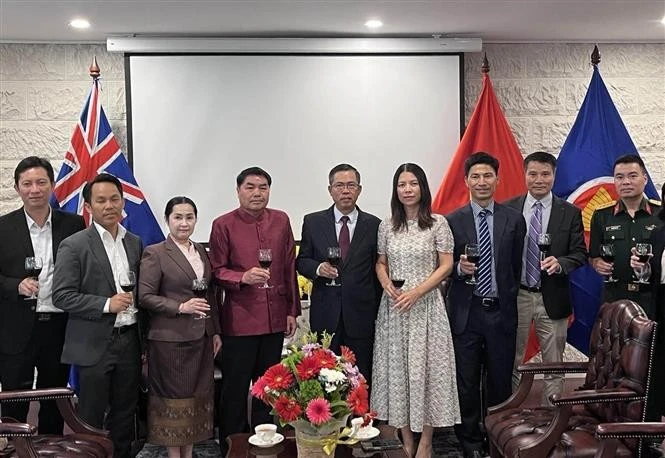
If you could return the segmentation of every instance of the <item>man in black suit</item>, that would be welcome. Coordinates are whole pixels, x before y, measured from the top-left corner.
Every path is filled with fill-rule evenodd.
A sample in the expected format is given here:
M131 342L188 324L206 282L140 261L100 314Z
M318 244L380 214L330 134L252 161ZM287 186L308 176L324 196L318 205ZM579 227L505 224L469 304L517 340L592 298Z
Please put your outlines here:
M63 239L85 228L83 217L51 209L49 200L54 184L54 171L47 159L31 156L20 161L14 172L15 188L23 203L23 207L0 217L0 371L3 390L32 389L35 366L38 372L36 388L66 387L69 367L60 362L68 314L53 306L52 291L54 264L58 247ZM62 434L64 422L54 401L42 401L40 405L38 430L42 434ZM26 422L28 403L7 403L2 406L2 415ZM38 257L42 259L43 267L38 278L28 276L25 267L25 257ZM29 299L34 294L37 298Z
M133 435L133 420L138 398L138 386L140 378L141 352L139 329L139 313L135 313L133 292L123 292L124 279L130 270L137 276L142 249L141 240L119 224L123 216L124 201L121 182L115 177L103 172L87 184L83 191L85 206L92 216L93 222L89 228L66 239L60 244L54 276L53 296L55 305L69 312L69 317L62 356L62 362L78 365L80 391L78 408L81 416L86 422L98 428L107 427L114 445L114 456L120 458L130 457L130 446Z
M330 171L328 190L334 202L330 208L305 216L302 231L302 238L296 264L297 270L303 275L313 281L310 314L311 331L335 333L330 349L339 354L341 344L347 346L356 354L358 368L369 382L371 378L374 335L374 326L382 290L376 276L375 269L379 220L376 216L363 212L355 204L362 190L359 171L347 164L339 164ZM339 267L333 267L327 260L327 247L341 247L342 259ZM328 286L333 278L340 286Z
M515 360L513 371L513 390L518 387L520 376L516 369L523 360L531 323L534 322L544 362L562 362L567 335L568 317L573 312L570 300L568 274L588 261L581 212L577 207L553 195L551 191L555 177L556 158L547 152L536 152L527 156L524 161L525 177L528 193L510 200L505 204L523 213L528 228L524 242L520 288L517 300L518 320ZM543 404L550 404L549 396L563 390L563 375L545 375L545 388L543 392ZM552 245L542 261L537 243L538 234L550 234Z
M484 440L480 427L483 416L480 397L481 377L481 366L485 364L487 375L487 402L489 406L501 403L511 395L511 377L514 357L517 320L516 301L520 277L522 248L526 231L525 219L518 211L495 202L493 198L497 186L499 161L485 152L478 152L471 155L464 163L465 182L470 191L471 203L446 216L454 237L454 267L446 306L451 323L456 359L457 382L462 422L454 428L467 457L481 456ZM479 244L480 258L477 264L471 263L464 254L466 244ZM466 283L474 273L477 280L476 285Z

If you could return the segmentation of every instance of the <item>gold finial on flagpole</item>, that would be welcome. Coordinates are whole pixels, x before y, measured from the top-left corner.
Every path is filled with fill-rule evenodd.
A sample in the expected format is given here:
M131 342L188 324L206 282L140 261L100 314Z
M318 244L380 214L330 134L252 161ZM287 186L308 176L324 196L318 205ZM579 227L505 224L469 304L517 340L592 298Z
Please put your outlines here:
M484 54L481 67L481 73L485 74L490 72L490 66L487 57L486 53L484 53Z
M597 45L594 45L594 48L591 54L591 63L594 67L598 65L600 63L601 59L600 53Z
M100 75L100 69L98 65L96 60L96 56L93 56L92 62L89 68L89 74L94 80L94 78L98 78Z

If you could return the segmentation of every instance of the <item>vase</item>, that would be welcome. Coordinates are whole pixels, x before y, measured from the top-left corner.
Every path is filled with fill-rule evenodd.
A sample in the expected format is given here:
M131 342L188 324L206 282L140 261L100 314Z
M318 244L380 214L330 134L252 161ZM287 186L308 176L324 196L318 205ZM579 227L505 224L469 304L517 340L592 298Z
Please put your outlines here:
M324 434L311 434L299 428L295 428L295 435L297 450L297 454L298 458L329 458L334 456L335 450L339 436L339 430L326 435Z

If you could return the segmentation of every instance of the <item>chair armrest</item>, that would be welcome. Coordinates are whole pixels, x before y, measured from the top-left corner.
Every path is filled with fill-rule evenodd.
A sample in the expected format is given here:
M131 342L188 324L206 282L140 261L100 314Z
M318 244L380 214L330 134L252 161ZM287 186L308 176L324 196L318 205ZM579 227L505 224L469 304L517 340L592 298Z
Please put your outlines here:
M578 373L586 373L588 368L588 362L559 362L557 363L532 363L522 364L518 366L517 371L521 373L546 374Z
M562 393L558 393L550 396L550 400L554 406L610 402L622 402L634 400L641 400L645 397L632 390L626 389L596 389L594 390L584 390Z
M647 438L660 439L665 438L665 423L659 422L627 422L623 423L601 423L596 426L595 434L597 438L601 439L608 438Z
M0 437L19 437L30 436L35 435L37 431L37 427L26 423L21 423L13 421L13 419L3 418L0 424Z
M70 398L74 396L74 392L68 388L47 388L45 389L0 391L0 402L25 402L45 400L55 399Z

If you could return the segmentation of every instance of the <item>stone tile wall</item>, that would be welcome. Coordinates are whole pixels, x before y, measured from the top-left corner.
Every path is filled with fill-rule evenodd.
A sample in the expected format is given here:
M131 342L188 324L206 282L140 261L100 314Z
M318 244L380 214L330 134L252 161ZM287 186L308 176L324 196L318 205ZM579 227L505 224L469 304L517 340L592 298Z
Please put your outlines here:
M107 53L105 45L23 44L0 44L0 215L19 207L20 203L13 189L13 169L20 158L34 154L50 158L57 170L68 147L72 130L90 85L88 70L92 57L96 55L102 72L103 106L121 145L126 151L126 130L125 87L122 55ZM531 44L485 44L491 67L491 76L496 92L524 154L541 149L557 153L569 131L585 93L591 74L589 59L593 44L535 43ZM665 181L665 44L602 44L600 48L602 59L600 70L611 94L658 187ZM480 65L481 57L479 53L466 55L465 105L467 120L475 105L481 83Z

